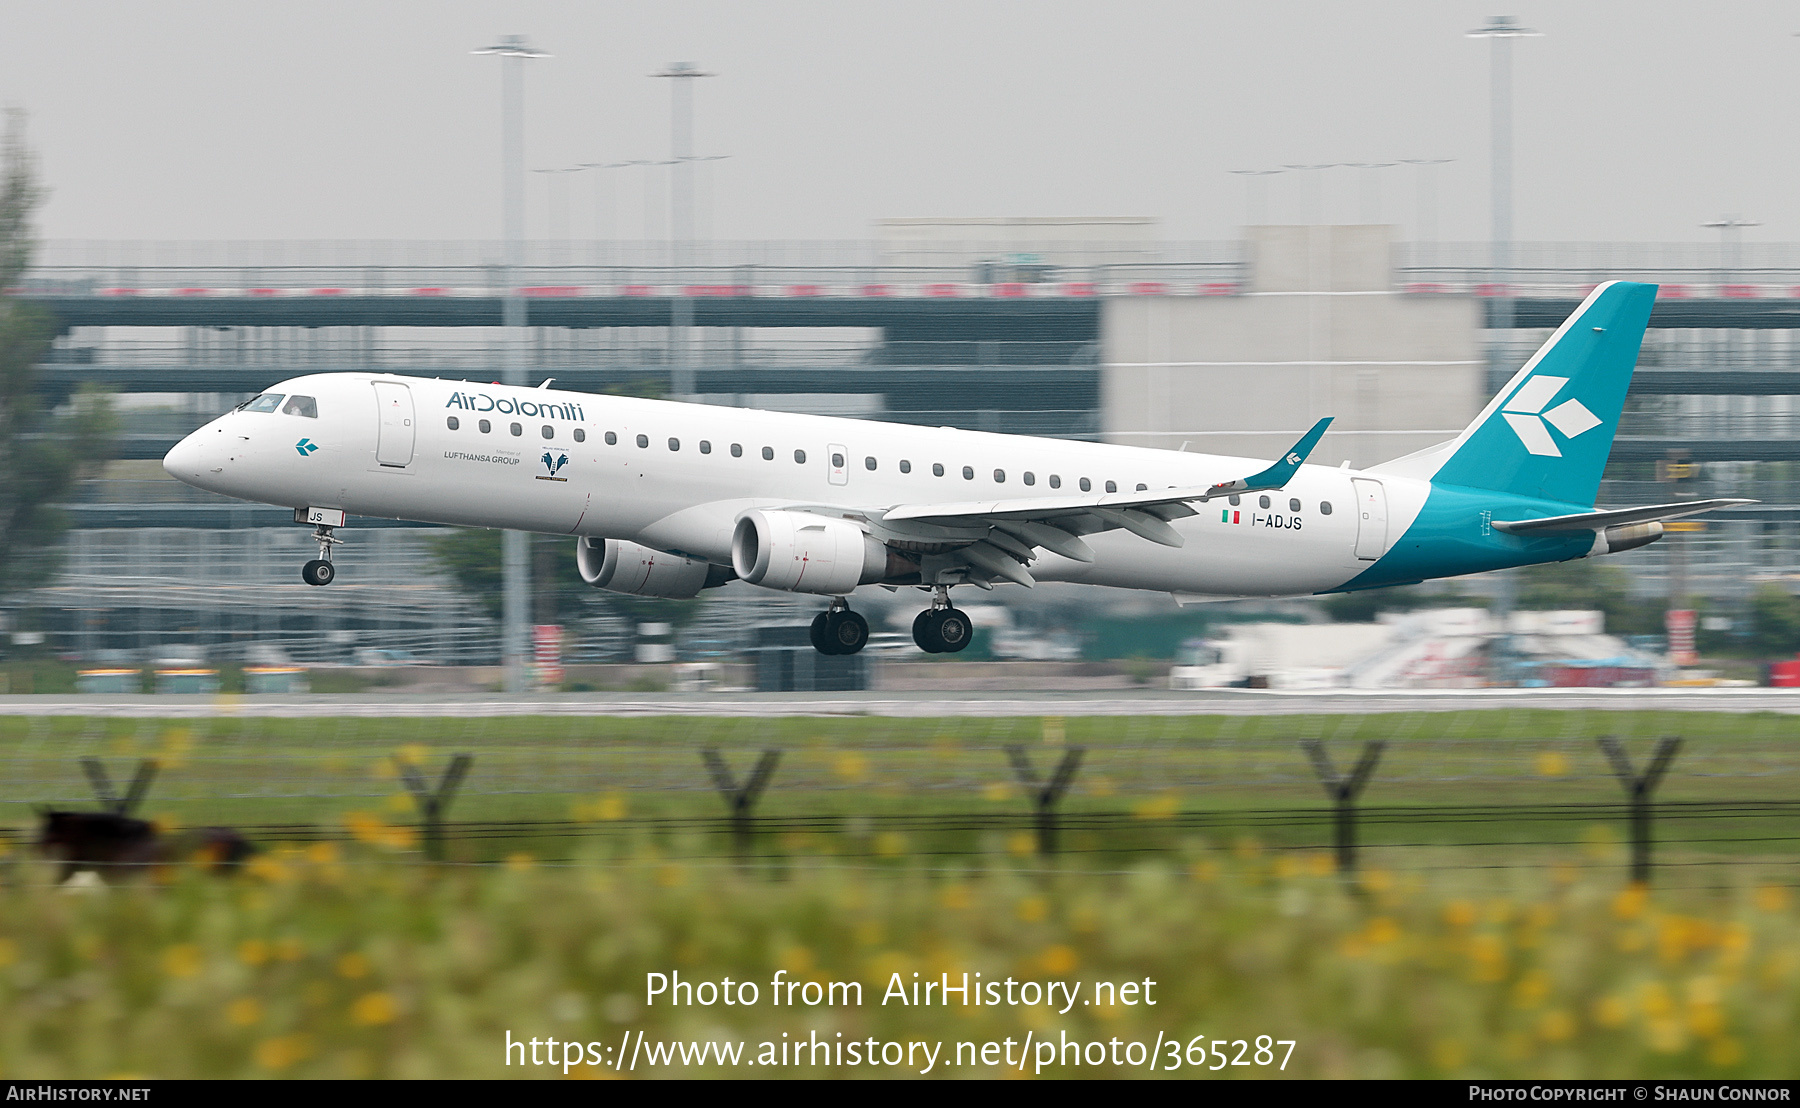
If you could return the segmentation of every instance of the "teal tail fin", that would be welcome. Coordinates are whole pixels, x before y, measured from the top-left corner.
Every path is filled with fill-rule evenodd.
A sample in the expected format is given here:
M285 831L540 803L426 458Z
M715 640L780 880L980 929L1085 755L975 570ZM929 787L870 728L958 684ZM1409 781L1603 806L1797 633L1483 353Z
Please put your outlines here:
M1584 506L1593 505L1610 451L1657 291L1655 284L1609 282L1596 289L1456 440L1405 461L1416 463L1433 454L1443 459L1432 481Z

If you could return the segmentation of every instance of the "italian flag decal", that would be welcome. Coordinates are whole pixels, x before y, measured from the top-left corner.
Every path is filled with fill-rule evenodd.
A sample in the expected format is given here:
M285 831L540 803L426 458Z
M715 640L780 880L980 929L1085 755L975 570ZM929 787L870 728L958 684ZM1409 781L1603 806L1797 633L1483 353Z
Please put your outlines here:
M1236 524L1241 522L1239 512L1224 508L1221 512L1221 522Z

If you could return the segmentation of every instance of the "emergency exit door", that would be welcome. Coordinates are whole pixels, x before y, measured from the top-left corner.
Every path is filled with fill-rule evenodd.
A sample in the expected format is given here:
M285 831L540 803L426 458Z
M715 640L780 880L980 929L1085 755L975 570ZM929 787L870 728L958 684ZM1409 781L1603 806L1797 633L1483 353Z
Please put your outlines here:
M377 461L381 466L401 468L410 464L415 450L415 414L410 388L403 383L378 381L373 383L379 414L377 452Z
M1377 479L1352 479L1356 501L1357 525L1355 555L1358 559L1374 561L1380 558L1388 549L1388 529L1387 506L1384 486Z

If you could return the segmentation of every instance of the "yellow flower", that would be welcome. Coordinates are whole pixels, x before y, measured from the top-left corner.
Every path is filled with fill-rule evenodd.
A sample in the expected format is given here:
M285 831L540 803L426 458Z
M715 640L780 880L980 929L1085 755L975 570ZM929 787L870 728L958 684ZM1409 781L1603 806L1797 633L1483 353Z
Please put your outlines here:
M1734 1038L1722 1037L1713 1042L1707 1053L1707 1062L1719 1067L1729 1067L1737 1065L1743 1060L1744 1054L1742 1046Z
M1036 846L1036 840L1030 832L1018 831L1009 836L1007 842L1008 851L1013 855L1022 857L1031 854Z
M1473 904L1465 900L1455 900L1446 905L1443 911L1443 916L1446 923L1451 926L1459 929L1471 926L1477 921L1477 910Z
M0 968L10 965L17 959L17 945L11 940L0 936Z
M1607 996L1595 1003L1594 1018L1596 1023L1605 1028L1617 1028L1625 1024L1630 1014L1629 1005L1619 996Z
M368 993L359 998L350 1008L350 1016L353 1023L365 1026L377 1026L391 1022L397 1014L397 1006L391 994L377 991Z
M1765 885L1757 889L1754 898L1755 907L1764 912L1775 913L1786 910L1789 900L1788 890L1779 886Z
M275 956L284 961L297 961L304 953L304 945L298 938L290 936L277 940L274 949Z
M173 977L192 977L200 971L202 964L202 956L199 948L196 944L186 943L170 947L164 952L163 963L165 972Z
M1545 751L1538 754L1536 761L1538 775L1546 777L1559 777L1567 774L1569 767L1568 759L1563 753L1555 751Z
M246 1027L258 1023L262 1018L262 1007L255 998L245 997L233 1001L226 1008L226 1018L233 1026Z
M1043 898L1033 896L1021 899L1016 906L1016 915L1021 922L1030 923L1038 922L1044 919L1048 912L1048 905Z
M1517 1007L1526 1009L1537 1007L1548 995L1552 986L1548 977L1543 971L1535 971L1519 979L1514 989L1514 1002Z
M340 957L336 964L336 970L339 975L349 980L357 980L367 975L371 968L368 959L360 953L352 952Z
M504 861L507 869L517 872L523 872L531 870L536 867L536 858L528 852L515 852L508 855Z
M1396 921L1389 917L1382 916L1371 920L1368 926L1366 934L1369 942L1377 945L1395 942L1401 936L1401 930Z
M1168 820L1179 814L1180 804L1179 796L1173 790L1166 790L1133 806L1133 813L1136 818L1144 820Z
M594 815L599 819L605 821L616 821L625 818L628 806L624 795L614 792L600 795L593 808Z
M834 771L839 778L850 783L856 783L864 780L868 770L868 761L861 755L851 751L837 756L834 766Z
M907 843L905 836L897 832L891 831L885 831L876 836L873 844L876 853L881 856L888 857L895 857L905 852Z
M1460 1041L1451 1038L1437 1041L1433 1049L1434 1060L1439 1070L1450 1071L1460 1069L1466 1060L1466 1049Z
M958 883L945 886L939 893L938 899L941 906L946 909L955 910L966 909L971 902L969 891L966 885Z
M1040 963L1046 973L1055 976L1067 974L1075 968L1078 960L1074 951L1066 945L1056 944L1047 948L1040 957Z
M246 939L238 945L238 957L245 965L253 967L263 964L269 957L268 943L260 939Z
M1619 919L1624 920L1636 919L1643 913L1648 901L1648 887L1640 882L1634 882L1615 896L1612 903L1613 914Z
M305 1058L311 1051L310 1041L303 1033L267 1039L258 1045L255 1052L257 1064L269 1070L280 1071Z
M1554 1009L1545 1013L1539 1022L1539 1034L1545 1041L1553 1043L1565 1041L1572 1037L1575 1031L1575 1020L1566 1010Z
M1013 792L1011 786L1003 782L992 782L983 787L983 795L986 800L993 802L1003 802L1012 798Z

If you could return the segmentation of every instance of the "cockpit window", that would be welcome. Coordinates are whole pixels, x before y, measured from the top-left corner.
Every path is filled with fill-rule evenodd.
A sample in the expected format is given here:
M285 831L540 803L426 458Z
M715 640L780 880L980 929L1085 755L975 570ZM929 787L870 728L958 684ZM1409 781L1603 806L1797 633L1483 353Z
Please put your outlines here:
M275 412L283 398L283 394L265 393L255 397L241 405L238 410L247 412L268 413Z
M310 418L317 418L318 414L316 401L313 397L296 394L289 397L282 409L283 414L295 415Z

